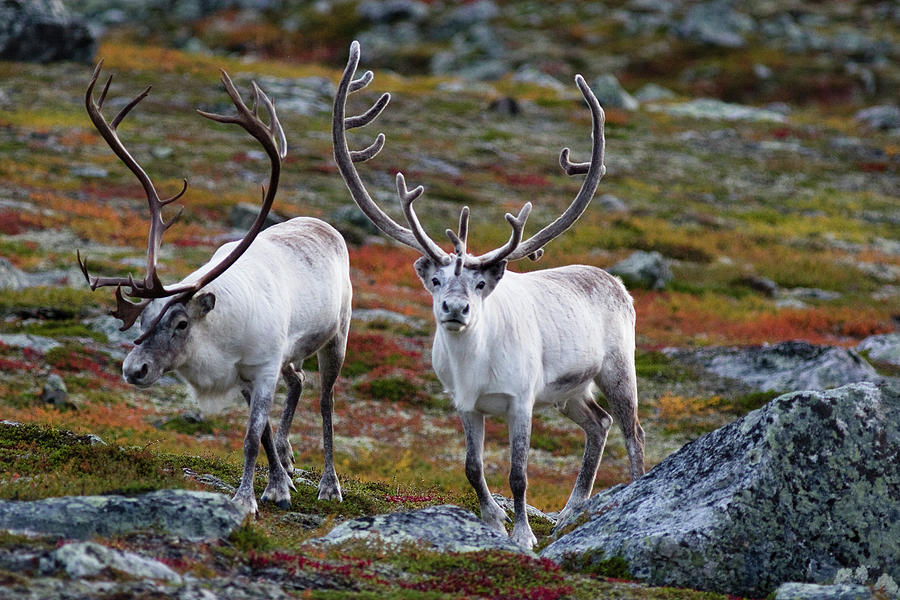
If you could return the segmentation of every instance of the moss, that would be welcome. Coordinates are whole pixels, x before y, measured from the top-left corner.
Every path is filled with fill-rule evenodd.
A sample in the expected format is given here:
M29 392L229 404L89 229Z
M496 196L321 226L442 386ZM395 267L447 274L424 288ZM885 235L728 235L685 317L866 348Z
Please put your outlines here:
M254 524L246 523L239 528L235 530L229 535L228 540L231 543L239 550L245 552L263 552L272 550L276 545L266 532Z
M605 557L603 549L593 549L580 554L574 554L566 555L561 564L565 570L611 578L631 580L635 578L628 572L628 564L624 557L618 556Z
M0 290L0 315L17 314L28 316L45 316L58 319L70 319L87 316L97 311L97 297L88 289L61 287L30 287L20 290Z
M689 381L694 379L695 375L692 370L684 366L677 364L661 352L636 350L635 355L635 367L637 376L660 381L674 382Z
M88 338L100 343L105 343L109 340L104 333L96 331L79 321L70 319L64 319L45 322L33 322L24 324L12 323L5 323L0 326L0 330L12 333L23 333L58 338L62 337L69 338Z

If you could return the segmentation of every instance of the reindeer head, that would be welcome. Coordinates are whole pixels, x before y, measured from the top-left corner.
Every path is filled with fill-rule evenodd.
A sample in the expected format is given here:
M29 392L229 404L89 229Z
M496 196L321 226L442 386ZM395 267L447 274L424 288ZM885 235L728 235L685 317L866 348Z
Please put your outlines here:
M135 341L136 347L127 357L122 367L125 380L138 385L151 385L164 372L176 366L188 340L192 324L206 315L215 306L215 296L211 293L197 294L200 290L225 272L247 249L261 230L275 197L280 173L281 162L286 153L286 141L271 100L253 83L253 106L247 108L228 75L222 70L222 81L237 110L236 115L221 115L199 111L202 116L219 122L238 124L262 144L270 159L271 167L268 189L264 188L260 213L244 237L226 257L189 282L165 288L156 274L157 257L163 235L175 222L180 215L180 211L167 221L162 218L162 208L181 197L187 189L186 179L181 191L171 198L161 200L152 181L140 165L131 155L118 136L117 127L125 117L149 92L149 87L122 108L110 123L100 112L112 78L108 79L98 99L94 99L93 91L102 68L102 60L95 69L85 95L85 104L92 123L119 159L135 174L146 194L150 213L150 226L147 257L147 272L143 280L136 281L132 275L125 277L98 277L89 275L86 261L77 253L78 263L92 290L102 287L115 286L116 308L111 314L122 321L121 331L128 330L140 316L142 333ZM268 125L257 115L260 104L264 105L269 116ZM126 299L126 295L139 301L133 302Z
M528 257L536 261L543 255L543 246L569 228L584 212L605 172L604 159L604 113L595 96L581 76L576 74L575 81L590 108L592 117L592 153L590 162L572 163L569 159L569 148L564 148L560 154L560 165L568 175L586 174L580 190L568 208L554 221L526 240L522 240L524 226L532 207L529 202L524 205L517 216L507 213L506 218L513 231L506 245L479 256L467 254L467 241L469 210L466 206L461 210L458 233L446 231L454 247L453 253L447 253L426 234L411 204L425 191L422 185L408 191L403 174L397 173L397 189L403 212L409 227L401 226L377 206L366 190L355 167L355 163L368 161L378 154L385 144L385 135L380 133L372 144L363 150L349 151L345 131L371 123L389 103L389 93L383 94L370 109L360 115L345 118L347 95L366 87L373 79L372 71L366 71L359 79L354 79L360 56L359 44L355 40L350 46L350 56L338 87L334 102L332 131L335 159L339 170L355 202L376 226L388 236L424 254L415 263L415 268L425 287L433 295L433 311L438 324L450 331L463 331L475 322L481 305L501 280L508 262Z

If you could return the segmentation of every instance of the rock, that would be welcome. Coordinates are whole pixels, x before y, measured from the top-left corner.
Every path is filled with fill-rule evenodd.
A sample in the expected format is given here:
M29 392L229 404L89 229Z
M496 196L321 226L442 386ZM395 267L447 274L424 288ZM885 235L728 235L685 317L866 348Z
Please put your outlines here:
M6 60L44 63L54 61L69 60L87 63L93 60L96 49L96 41L85 23L80 19L72 16L60 0L6 0L0 4L0 60Z
M372 23L392 23L398 21L421 21L427 17L429 12L427 4L414 0L367 0L357 5L357 14L363 19Z
M41 559L39 568L41 573L47 575L62 570L71 578L95 577L108 568L128 576L143 579L165 580L174 583L182 583L182 577L163 563L131 552L112 549L94 542L76 542L63 545Z
M488 106L488 110L505 116L516 116L520 114L522 110L520 104L514 97L508 96L492 99Z
M900 386L861 383L825 392L796 392L780 396L762 408L681 448L633 484L616 486L593 496L560 530L573 529L543 549L542 556L560 562L571 556L578 560L622 557L631 575L656 585L673 585L752 597L764 597L785 582L829 583L840 569L868 565L871 579L886 574L895 580L900 576L900 428Z
M231 207L229 215L229 225L233 228L243 230L248 230L259 214L260 210L260 206L248 203L241 202ZM270 211L264 222L263 229L282 222L286 219Z
M605 193L600 195L593 201L595 206L599 206L604 213L627 212L628 210L626 203L616 196L608 193Z
M740 283L754 290L759 292L768 297L775 297L779 290L778 284L774 281L768 278L760 276L750 275L740 279Z
M386 514L357 518L340 524L325 536L312 541L324 544L338 544L359 540L372 540L373 542L398 545L412 542L419 544L424 542L441 552L471 552L485 550L500 550L519 553L524 551L506 536L489 527L472 513L456 506L442 505L411 511Z
M656 251L648 252L639 250L607 269L610 273L618 276L629 286L651 289L662 289L673 277L668 260Z
M69 396L65 383L60 375L52 373L47 377L42 390L41 399L46 403L52 404L58 408L62 408L68 404Z
M5 257L0 257L0 289L18 290L22 289L28 285L28 276L22 271L16 267Z
M368 236L376 236L380 234L380 230L376 227L362 211L355 205L345 205L339 206L332 211L327 221L338 230L349 244L363 244Z
M528 83L554 90L559 93L564 93L568 91L567 87L557 79L529 65L524 65L515 72L512 77L513 81L519 83Z
M195 541L226 537L243 522L244 512L226 496L217 493L182 490L157 491L133 497L115 495L103 496L67 496L35 501L0 501L0 528L14 532L48 535L80 540L98 536L112 536L150 529L161 531Z
M646 105L647 110L669 114L675 116L702 119L710 119L732 121L785 122L787 120L785 116L776 112L733 103L728 103L714 99L706 98L702 98L680 103L658 104L650 104Z
M719 376L737 380L763 391L785 391L792 390L825 389L863 381L876 382L882 379L871 365L855 351L838 347L812 345L803 341L789 341L776 344L750 347L715 347L685 350L663 350L667 355L677 360L697 365Z
M867 352L870 359L876 361L889 363L895 365L900 366L900 333L893 333L870 336L860 342L856 349L859 352Z
M862 122L867 127L871 129L878 129L883 130L900 128L900 108L896 105L882 105L880 106L875 106L858 111L854 116L855 120Z
M52 338L31 334L0 334L0 344L20 348L37 352L43 354L50 350L61 346L61 344Z
M872 590L864 586L843 584L839 585L824 585L800 583L785 583L777 588L774 595L774 600L868 600L873 598Z
M755 29L756 25L753 18L745 14L735 11L731 0L714 0L692 5L688 10L684 18L676 28L677 33L684 39L707 45L734 48L744 47L746 41L744 36Z
M620 108L626 110L635 110L639 108L639 102L624 89L613 75L609 74L598 76L591 84L591 88L603 108Z
M634 97L638 102L653 102L673 99L677 97L676 93L666 88L654 83L647 83L635 92Z
M354 308L352 312L352 319L367 323L375 321L381 321L421 328L427 326L424 320L385 309L379 308L370 309Z

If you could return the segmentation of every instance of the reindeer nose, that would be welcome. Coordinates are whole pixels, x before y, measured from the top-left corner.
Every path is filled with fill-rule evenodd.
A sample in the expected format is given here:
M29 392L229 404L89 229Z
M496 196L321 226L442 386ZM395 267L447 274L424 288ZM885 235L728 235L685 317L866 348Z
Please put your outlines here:
M149 366L146 362L141 364L139 368L131 368L127 369L125 375L126 381L133 384L138 383L145 379L149 371Z
M470 310L470 304L461 300L449 302L445 301L442 301L441 307L444 314L457 315L467 315Z

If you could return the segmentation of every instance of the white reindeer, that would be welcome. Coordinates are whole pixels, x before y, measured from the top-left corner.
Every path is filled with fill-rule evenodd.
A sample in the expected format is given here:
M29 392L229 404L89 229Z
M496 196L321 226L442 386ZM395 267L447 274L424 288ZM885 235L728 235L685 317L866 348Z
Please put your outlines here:
M365 87L373 78L371 71L353 80L359 60L359 45L354 41L335 99L333 118L333 139L336 162L356 204L385 234L423 254L415 263L416 271L433 298L433 312L437 324L432 359L436 373L450 395L463 423L466 437L466 475L478 496L483 521L505 534L506 514L493 499L484 478L482 461L485 414L507 415L511 452L510 485L514 500L515 518L511 538L526 549L537 543L526 517L527 462L532 416L535 406L553 405L585 430L587 443L574 488L559 518L563 519L589 498L612 419L594 400L596 385L605 394L615 418L623 430L633 481L643 475L643 431L638 421L635 367L635 315L632 300L620 281L597 267L578 265L521 274L506 271L507 262L527 257L539 259L543 246L571 226L588 205L604 172L603 110L581 76L574 78L591 110L593 121L593 149L590 163L571 163L565 148L559 159L567 174L586 173L585 181L571 205L558 219L524 242L521 235L532 204L526 203L517 216L505 215L513 231L507 245L477 257L467 253L468 207L462 208L458 234L446 230L455 248L452 254L445 253L423 230L411 205L423 192L421 185L409 192L401 173L397 174L397 188L409 229L398 224L373 203L353 164L372 159L384 145L383 133L366 150L349 151L345 130L369 124L383 109L391 97L386 93L362 116L344 117L347 95Z
M156 262L162 235L181 213L164 222L161 209L182 195L187 185L176 196L161 201L149 177L120 141L115 128L150 89L135 98L109 123L100 112L110 81L96 102L92 94L103 62L96 68L86 94L86 107L94 125L116 154L136 176L147 194L151 218L146 277L141 282L129 277L91 277L79 253L78 261L91 288L116 285L117 308L112 314L123 321L122 331L129 328L140 315L142 332L123 364L123 375L127 382L143 387L151 385L166 371L175 371L201 395L242 392L249 405L249 420L244 441L244 465L242 478L233 500L250 513L258 512L252 480L261 440L269 462L269 481L261 499L289 508L294 455L287 437L303 384L303 373L297 370L305 358L317 352L321 379L320 405L323 423L324 469L319 485L319 499L343 499L332 458L332 427L333 387L344 359L351 312L351 289L347 248L339 232L318 219L300 217L260 231L275 196L287 142L271 101L253 82L253 108L247 108L225 71L221 79L238 112L234 116L200 113L218 122L238 124L262 144L271 162L269 185L263 192L262 209L243 240L222 245L208 263L174 286L165 289L156 274ZM278 430L273 438L268 416L280 373L286 379L287 395ZM269 114L269 125L263 122L256 111L261 102ZM135 304L122 297L123 285L127 295L141 300Z

